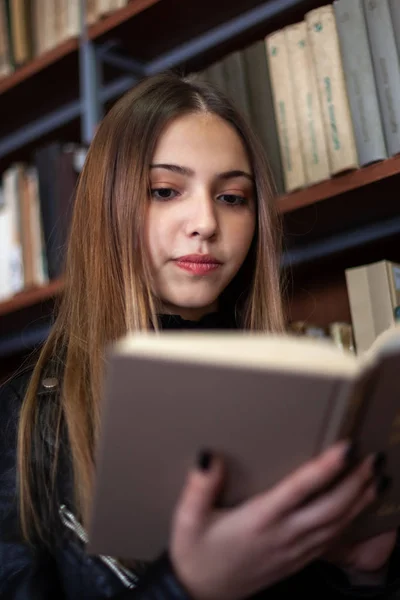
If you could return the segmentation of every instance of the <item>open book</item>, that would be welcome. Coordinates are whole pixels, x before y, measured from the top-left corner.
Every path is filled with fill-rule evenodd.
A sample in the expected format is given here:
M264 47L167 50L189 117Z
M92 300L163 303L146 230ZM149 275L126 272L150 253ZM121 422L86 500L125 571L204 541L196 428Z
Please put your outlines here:
M89 552L146 560L154 559L167 545L172 514L188 472L199 450L206 447L220 453L226 458L227 479L220 501L221 506L234 506L255 494L271 487L282 478L341 438L351 437L357 440L361 455L384 450L388 457L387 474L393 477L392 485L378 502L353 524L352 534L361 539L400 525L400 383L400 327L386 332L362 358L343 353L328 342L321 340L239 332L172 332L135 334L115 344L109 351L103 402L101 438L97 454L97 474L91 520Z

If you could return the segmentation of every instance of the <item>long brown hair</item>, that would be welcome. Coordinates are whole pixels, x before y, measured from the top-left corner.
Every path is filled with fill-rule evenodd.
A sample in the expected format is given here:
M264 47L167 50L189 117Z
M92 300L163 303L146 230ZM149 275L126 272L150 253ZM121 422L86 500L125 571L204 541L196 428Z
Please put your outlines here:
M180 115L202 111L214 113L232 125L245 144L254 171L258 211L256 235L245 263L223 299L236 312L240 327L251 330L280 331L283 327L279 265L280 229L273 203L273 191L267 163L261 146L249 127L227 98L208 84L192 77L182 78L169 73L145 79L117 102L101 123L90 147L77 187L65 267L64 288L54 325L41 351L24 400L19 423L18 452L20 517L23 534L30 540L33 533L43 536L43 520L34 497L39 480L46 489L42 497L51 503L63 423L66 428L72 465L75 509L85 523L90 500L94 466L94 453L99 423L99 404L106 346L127 332L157 327L157 306L151 292L150 272L144 253L144 221L149 192L149 168L158 138L167 124ZM41 398L37 391L47 363L57 357L62 365L62 386L56 406L42 417L40 428L55 432L55 452L49 477L45 476L43 436L36 434Z

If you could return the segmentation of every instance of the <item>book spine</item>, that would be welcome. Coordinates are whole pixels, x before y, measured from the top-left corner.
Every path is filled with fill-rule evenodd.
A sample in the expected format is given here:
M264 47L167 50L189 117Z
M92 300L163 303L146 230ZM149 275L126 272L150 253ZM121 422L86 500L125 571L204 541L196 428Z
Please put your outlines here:
M42 27L42 37L43 35L42 44L43 44L42 49L43 52L49 51L57 45L56 30L56 9L54 0L43 0L43 8L44 14L39 15L39 19L41 19L44 21Z
M328 179L330 175L328 156L321 109L316 80L307 34L307 26L304 21L290 26L285 29L285 33L294 92L295 106L307 183L312 184Z
M10 58L10 41L8 36L7 23L7 17L5 4L5 0L0 0L0 77L9 75L13 71Z
M353 0L349 3L345 0L335 0L334 5L344 71L349 99L359 161L362 166L387 158L387 154L375 80L362 0Z
M227 92L232 102L236 105L238 109L246 118L250 118L250 111L244 62L243 55L240 51L236 51L227 56L223 61L225 73L226 86Z
M27 176L29 191L32 228L32 252L33 258L34 280L37 285L42 285L48 282L47 263L45 253L44 235L42 222L38 184L38 177L37 170L32 166L27 172Z
M249 98L252 126L258 135L266 153L271 170L275 186L276 193L281 195L284 191L284 183L282 163L280 155L279 143L277 126L275 118L271 82L268 68L265 43L261 40L244 49L243 53Z
M30 32L30 28L28 25L31 21L31 17L29 7L27 0L11 0L11 24L14 52L14 58L16 65L21 65L27 62L31 58L32 54Z
M99 0L87 0L86 3L86 21L89 26L95 23L99 17Z
M11 236L12 230L12 217L10 207L5 198L2 187L0 187L0 258L0 302L10 298L13 294L13 292L11 284L12 282L10 254L12 245L12 240Z
M80 21L80 4L79 0L64 0L67 4L67 19L66 34L66 38L76 37L80 35L81 28Z
M29 183L27 177L25 166L20 166L18 173L18 183L20 212L21 234L23 263L24 277L24 286L26 289L35 285L34 273L33 247L31 209L32 200L30 196Z
M367 27L371 49L375 76L388 153L392 156L400 152L400 65L389 8L388 0L373 1L364 0L364 4Z
M284 175L285 190L289 192L304 187L306 183L306 179L302 156L300 138L296 118L293 94L293 88L290 73L289 61L284 31L280 30L268 36L265 41L267 51L269 74L271 79L274 104L274 112L278 130L279 143Z
M10 275L10 287L12 294L17 293L23 290L24 285L23 259L20 220L20 215L18 181L18 167L15 166L8 169L3 175L3 182L5 202L9 209L10 213L10 221L11 243L9 250L9 266L8 271Z
M306 14L306 20L313 59L317 75L317 79L327 140L331 174L335 174L348 170L359 167L353 128L342 63L338 36L333 6L329 5L311 11Z
M218 61L207 68L203 73L203 77L210 83L222 92L227 94L227 87L224 66L222 61Z
M391 15L392 22L395 38L397 48L398 52L398 56L400 57L400 5L399 0L389 0Z

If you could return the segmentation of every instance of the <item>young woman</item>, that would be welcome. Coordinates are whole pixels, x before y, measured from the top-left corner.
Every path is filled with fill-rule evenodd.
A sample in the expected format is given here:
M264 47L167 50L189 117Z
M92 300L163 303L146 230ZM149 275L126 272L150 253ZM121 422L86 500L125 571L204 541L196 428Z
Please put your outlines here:
M224 458L202 448L184 487L173 517L171 540L163 555L152 564L122 564L113 558L88 556L85 552L85 528L94 474L93 453L98 434L100 385L106 345L131 330L178 328L238 328L278 332L284 329L279 278L279 226L273 207L270 175L260 144L228 100L207 84L164 74L143 81L117 103L102 122L89 151L78 185L66 263L65 286L54 326L33 368L26 367L2 388L0 403L0 597L9 599L150 598L209 600L239 600L261 593L270 598L313 592L326 597L387 595L398 586L394 574L398 560L394 531L355 547L347 547L340 539L348 524L379 494L386 482L382 474L382 456L370 456L360 462L346 441L339 443L268 491L231 510L216 510L215 501L224 477Z

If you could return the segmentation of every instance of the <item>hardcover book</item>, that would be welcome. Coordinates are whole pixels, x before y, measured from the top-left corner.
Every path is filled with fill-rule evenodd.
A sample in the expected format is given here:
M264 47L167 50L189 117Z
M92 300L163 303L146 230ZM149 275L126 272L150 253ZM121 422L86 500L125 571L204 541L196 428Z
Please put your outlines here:
M218 503L222 507L232 507L277 484L281 479L340 439L355 439L361 457L372 452L387 452L387 474L393 478L393 485L349 529L348 534L357 540L397 527L400 523L400 478L397 473L400 457L400 379L398 375L400 360L400 328L395 327L384 334L363 358L335 347L332 342L293 336L238 332L149 332L129 336L109 348L101 417L101 436L97 452L96 482L90 522L88 552L141 560L152 560L168 545L173 511L199 449L208 448L224 456L227 477Z

